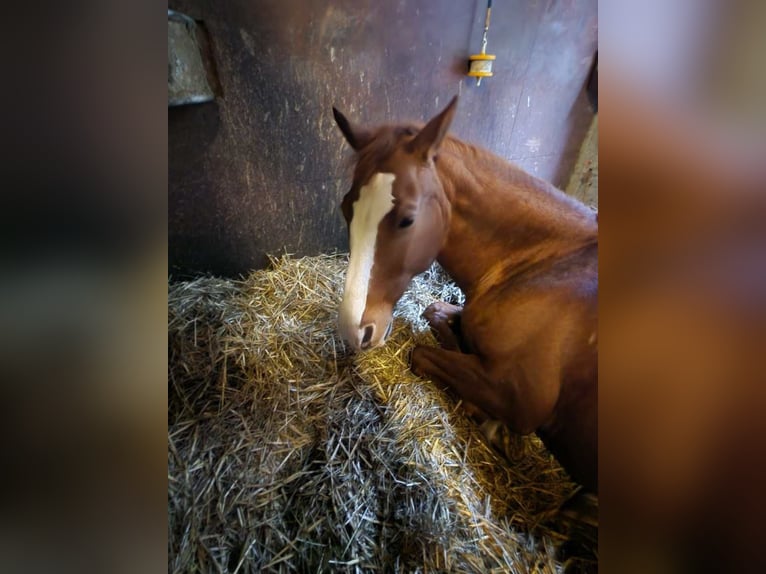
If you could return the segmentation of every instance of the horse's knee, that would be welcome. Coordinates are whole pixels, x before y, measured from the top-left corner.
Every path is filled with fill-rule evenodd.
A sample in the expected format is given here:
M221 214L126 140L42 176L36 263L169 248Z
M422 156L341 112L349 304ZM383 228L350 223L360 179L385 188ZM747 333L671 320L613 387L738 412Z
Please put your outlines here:
M449 320L458 316L462 313L463 308L458 306L441 301L436 301L427 307L422 315L430 322L432 320Z

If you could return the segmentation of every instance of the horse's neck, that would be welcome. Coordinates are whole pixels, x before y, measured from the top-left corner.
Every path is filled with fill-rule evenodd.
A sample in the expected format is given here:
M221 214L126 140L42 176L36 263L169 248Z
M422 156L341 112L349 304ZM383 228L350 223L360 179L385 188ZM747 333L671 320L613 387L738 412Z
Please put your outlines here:
M471 293L481 281L498 268L513 269L559 254L570 252L596 240L597 226L594 213L585 206L546 183L530 175L487 151L450 139L445 144L437 163L437 169L444 188L452 207L451 221L447 241L438 258L439 262L466 293Z

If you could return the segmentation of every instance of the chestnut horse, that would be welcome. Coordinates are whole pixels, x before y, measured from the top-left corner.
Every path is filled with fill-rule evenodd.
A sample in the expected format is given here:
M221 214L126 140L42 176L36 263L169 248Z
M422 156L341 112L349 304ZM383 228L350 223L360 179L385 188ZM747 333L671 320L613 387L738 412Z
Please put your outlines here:
M421 129L413 125L387 125L372 129L356 126L333 107L335 120L357 156L352 186L342 201L342 211L349 227L350 257L339 321L341 334L355 350L382 345L391 329L393 308L413 278L437 260L466 294L464 309L438 302L424 312L442 347L417 346L411 357L413 371L455 391L463 399L520 434L535 432L573 478L591 492L597 492L597 220L594 212L574 199L489 152L446 135L456 109L457 96Z

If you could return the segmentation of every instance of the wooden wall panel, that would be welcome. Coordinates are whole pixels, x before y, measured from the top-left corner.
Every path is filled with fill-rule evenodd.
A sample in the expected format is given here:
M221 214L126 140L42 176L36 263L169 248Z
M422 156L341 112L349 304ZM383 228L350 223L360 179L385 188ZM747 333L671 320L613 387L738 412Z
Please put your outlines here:
M596 0L558 0L494 1L488 50L496 55L495 76L479 85L465 76L468 54L479 50L485 1L425 0L395 1L349 0L230 0L226 2L170 0L170 7L200 20L207 31L220 85L220 94L213 103L169 109L169 193L170 269L177 277L206 271L231 276L267 265L266 254L293 253L301 255L347 248L346 229L337 207L348 183L348 149L333 122L331 108L334 104L356 121L377 123L391 119L425 120L457 93L462 95L453 130L460 137L485 146L560 186L565 184L592 115L583 91L596 47Z

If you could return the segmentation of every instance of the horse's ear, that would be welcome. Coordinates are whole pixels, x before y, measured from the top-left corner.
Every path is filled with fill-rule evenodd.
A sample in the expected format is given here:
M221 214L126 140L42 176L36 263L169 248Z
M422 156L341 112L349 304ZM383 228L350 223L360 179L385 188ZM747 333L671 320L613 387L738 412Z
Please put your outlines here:
M455 113L458 99L456 94L449 103L438 115L431 119L410 144L410 148L413 153L422 155L425 160L432 158L438 150L449 128Z
M354 124L347 119L340 111L333 107L333 113L335 121L346 139L353 149L357 151L364 147L370 140L372 136L370 131Z

